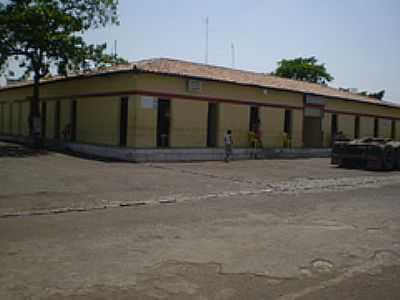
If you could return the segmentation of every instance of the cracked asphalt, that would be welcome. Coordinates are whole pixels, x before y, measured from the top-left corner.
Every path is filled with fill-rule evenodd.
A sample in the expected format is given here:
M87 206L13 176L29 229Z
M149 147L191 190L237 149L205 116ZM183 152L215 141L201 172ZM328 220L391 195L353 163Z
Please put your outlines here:
M341 169L331 166L328 159L265 160L223 162L139 164L93 160L50 152L36 153L14 145L0 143L0 299L271 299L400 299L400 172L375 172Z

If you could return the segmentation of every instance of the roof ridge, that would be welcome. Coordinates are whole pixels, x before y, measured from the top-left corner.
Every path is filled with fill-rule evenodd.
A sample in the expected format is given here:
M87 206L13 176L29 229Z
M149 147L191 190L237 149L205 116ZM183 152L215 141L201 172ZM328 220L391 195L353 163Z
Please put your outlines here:
M381 101L374 98L362 95L352 92L348 91L344 91L338 88L332 86L316 83L310 82L303 80L298 80L290 78L282 77L268 73L240 69L224 66L207 64L205 63L195 62L187 60L175 58L163 57L158 57L154 58L146 59L136 62L139 63L151 62L162 61L170 61L189 64L196 65L209 68L218 69L223 69L228 71L232 71L249 74L253 74L257 75L285 81L296 82L300 82L307 85L321 88L325 88L330 89L336 92L339 92L343 94L348 94L356 96L365 97L372 100Z

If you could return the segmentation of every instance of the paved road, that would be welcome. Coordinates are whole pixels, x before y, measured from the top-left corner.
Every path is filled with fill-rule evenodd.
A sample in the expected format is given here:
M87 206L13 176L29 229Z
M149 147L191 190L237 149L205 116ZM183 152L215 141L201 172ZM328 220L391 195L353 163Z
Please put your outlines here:
M383 173L338 169L329 165L328 159L244 161L230 163L156 164L135 164L94 161L53 153L13 155L12 151L0 151L0 258L0 299L257 299L397 299L400 294L400 172Z

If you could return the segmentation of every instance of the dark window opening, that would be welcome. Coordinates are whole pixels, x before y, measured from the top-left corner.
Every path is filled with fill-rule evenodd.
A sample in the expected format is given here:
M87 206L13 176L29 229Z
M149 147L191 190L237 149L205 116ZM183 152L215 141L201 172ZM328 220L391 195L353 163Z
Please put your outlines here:
M377 118L375 118L374 123L374 137L376 137L376 139L379 135L379 119Z
M361 117L357 116L356 115L355 120L354 134L354 138L356 138L356 139L360 137L360 118Z
M77 100L72 100L71 103L71 112L70 110L71 116L70 115L71 124L71 135L70 137L71 141L76 141L77 117Z
M284 132L288 135L286 136L291 137L292 133L292 111L290 110L285 110L284 123Z
M127 135L128 115L128 97L123 97L122 99L121 97L120 108L120 136L119 145L122 146L126 146L127 144Z
M13 135L13 120L14 116L13 109L14 106L13 103L10 103L9 110L9 131L10 135Z
M307 148L318 148L322 147L323 143L322 121L322 117L315 117L305 116L303 122L303 137L304 147Z
M338 119L336 114L334 114L332 115L331 124L331 134L332 138L337 134L338 130Z
M22 103L18 103L17 110L17 135L22 135L22 125L23 127L22 123L23 119L22 121Z
M47 113L47 104L46 102L42 102L41 109L41 129L42 137L45 138L46 136L46 131Z
M391 137L394 141L396 138L396 121L394 120L392 120L391 125Z
M333 145L337 136L338 130L338 116L336 114L332 114L331 119L331 144Z
M252 131L256 130L256 128L260 125L259 112L259 107L255 106L251 106L253 107L250 107L250 117L249 126L249 130Z
M218 104L216 103L209 103L208 106L208 110L207 139L207 147L216 147L217 145L218 122Z
M160 147L169 147L170 124L170 100L163 100L159 99L158 102L157 123L157 146Z
M54 137L55 139L59 139L60 137L60 121L61 109L61 105L60 101L56 101L55 106L55 110L54 127Z

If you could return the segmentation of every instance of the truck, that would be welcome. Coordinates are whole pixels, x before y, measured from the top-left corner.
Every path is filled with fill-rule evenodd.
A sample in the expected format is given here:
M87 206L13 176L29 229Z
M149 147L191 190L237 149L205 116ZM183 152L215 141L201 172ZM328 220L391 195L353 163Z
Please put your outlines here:
M400 142L387 138L363 137L365 138L343 141L336 141L332 147L331 158L331 164L341 167L352 168L361 168L371 170L383 170L388 171L396 169L400 169Z

